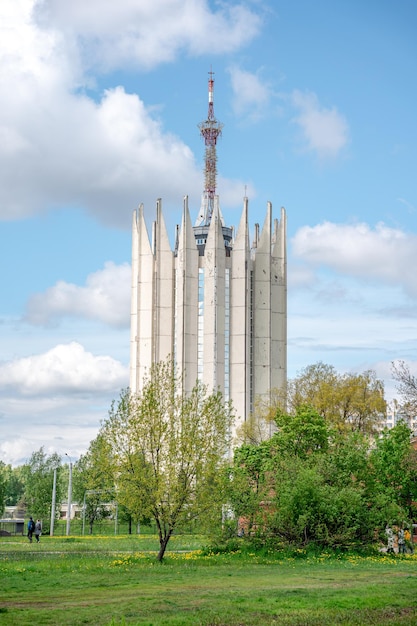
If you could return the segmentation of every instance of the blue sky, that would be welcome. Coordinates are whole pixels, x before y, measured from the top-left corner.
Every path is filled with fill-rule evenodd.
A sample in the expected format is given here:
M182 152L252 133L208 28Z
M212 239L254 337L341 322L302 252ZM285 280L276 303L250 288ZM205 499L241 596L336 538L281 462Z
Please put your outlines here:
M156 199L161 197L169 231L180 221L183 195L189 195L192 215L197 216L203 185L204 147L197 126L207 116L207 77L211 66L215 74L215 114L225 127L218 145L218 194L227 225L238 225L246 187L252 226L263 221L268 199L277 218L283 205L288 216L288 371L291 378L308 365L322 360L342 372L372 369L384 380L388 399L396 397L390 362L403 358L417 374L417 124L416 120L417 4L412 0L259 0L214 2L201 0L71 0L1 0L0 9L0 459L18 465L43 444L46 451L78 458L95 436L111 402L128 383L130 294L131 219L133 210L143 201L149 225L154 217Z

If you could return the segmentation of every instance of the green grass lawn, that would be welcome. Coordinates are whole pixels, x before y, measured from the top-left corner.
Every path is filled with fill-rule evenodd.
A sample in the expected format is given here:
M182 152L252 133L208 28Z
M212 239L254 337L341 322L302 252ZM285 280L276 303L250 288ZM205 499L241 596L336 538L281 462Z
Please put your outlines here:
M40 544L29 544L26 538L0 538L0 624L20 625L49 624L62 626L83 624L110 626L134 625L161 626L242 626L282 624L294 626L372 625L417 625L417 556L393 556L379 555L364 557L346 555L337 557L326 554L316 557L285 557L276 552L263 556L243 551L219 555L202 553L199 549L203 542L202 537L186 536L174 537L162 565L156 562L157 538L150 536L112 537L84 537L56 538L43 537Z

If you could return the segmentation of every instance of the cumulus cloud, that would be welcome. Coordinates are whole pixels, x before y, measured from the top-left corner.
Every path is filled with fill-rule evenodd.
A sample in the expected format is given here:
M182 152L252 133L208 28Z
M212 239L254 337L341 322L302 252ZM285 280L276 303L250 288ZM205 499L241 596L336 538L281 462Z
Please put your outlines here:
M335 107L328 109L321 106L315 93L303 93L297 90L292 93L292 104L300 113L292 120L298 125L301 132L301 138L303 147L308 151L314 152L321 158L333 158L339 155L343 148L347 145L349 137L349 129L348 124L344 116L338 112Z
M155 202L154 180L158 180L158 194L168 203L180 203L185 192L196 199L201 195L201 172L190 149L176 136L166 131L154 113L138 95L128 94L121 86L107 90L95 101L84 90L89 87L88 63L124 67L128 58L136 67L149 68L173 59L184 50L192 55L230 51L242 45L255 36L260 26L259 18L242 5L229 3L214 12L205 1L160 0L150 3L139 3L128 0L106 4L106 10L102 11L103 0L73 1L3 0L0 4L0 101L0 219L18 219L59 206L83 206L109 225L127 226L130 222L130 213L142 200L146 206ZM212 33L210 38L203 36L203 29Z
M28 433L22 432L22 429L16 428L16 434L8 433L8 437L5 441L0 441L0 457L5 463L14 466L18 466L28 462L33 452L37 451L42 447L47 455L57 453L62 457L64 462L69 460L64 456L67 451L73 460L77 459L87 451L90 442L96 437L99 426L99 422L94 426L81 431L80 425L76 425L63 424L50 426L46 429L24 429L31 431ZM82 439L80 443L80 435L82 431Z
M98 65L105 69L124 66L129 63L148 70L161 63L171 61L182 51L194 56L204 54L222 54L233 51L248 43L258 34L261 26L261 17L242 3L236 2L221 3L215 10L207 0L155 0L151 2L133 2L129 0L107 1L103 10L103 0L71 0L45 0L35 6L38 23L56 28L70 40L76 39L84 50L86 62Z
M142 200L146 207L155 203L154 181L159 180L158 194L172 202L180 200L185 190L197 196L201 189L201 173L189 148L175 136L165 132L159 122L153 119L138 96L125 93L122 87L105 92L100 102L96 103L85 97L63 94L47 99L45 95L32 106L30 124L16 113L8 123L7 131L3 129L0 115L0 135L5 140L0 147L0 215L5 219L21 218L40 211L62 205L85 206L98 218L108 224L124 226L130 223L131 210Z
M235 114L241 117L246 117L253 121L257 121L265 112L266 107L269 105L273 93L270 85L262 81L259 74L248 72L234 65L229 68L233 93L233 106Z
M118 390L128 384L128 370L121 363L108 356L95 356L91 353L86 351L80 343L72 342L68 344L61 344L43 354L22 358L0 365L0 385L2 389L2 395L14 390L21 396L28 396L32 397L50 395L93 394Z
M383 223L378 223L373 229L366 223L346 224L336 224L327 221L314 227L306 226L299 229L292 240L292 253L315 267L326 267L347 276L351 276L361 280L376 280L394 285L401 285L410 296L417 297L417 276L414 270L417 262L417 235L408 234L398 229L388 227Z
M114 327L127 327L130 322L130 291L131 269L129 264L116 265L112 262L107 262L102 270L92 273L87 277L85 286L80 286L62 281L58 282L43 293L34 294L29 300L27 304L25 319L28 323L45 326L67 317L79 317L99 321Z

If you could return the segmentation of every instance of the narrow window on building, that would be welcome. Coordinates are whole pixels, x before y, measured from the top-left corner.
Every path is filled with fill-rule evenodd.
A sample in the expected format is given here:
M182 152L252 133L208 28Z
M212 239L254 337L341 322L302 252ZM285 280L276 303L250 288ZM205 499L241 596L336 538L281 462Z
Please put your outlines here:
M197 351L197 374L198 380L203 381L204 346L204 268L199 268L198 279L198 331L197 344L198 342Z
M177 366L177 340L178 318L177 312L178 308L178 287L177 283L178 277L178 272L176 268L174 271L174 317L173 340L173 362L175 370Z
M224 373L225 377L224 384L224 395L225 401L229 401L230 397L230 271L227 267L225 270L225 343L224 366Z
M249 319L249 405L250 413L253 413L254 407L254 287L253 283L254 281L253 270L250 273L250 285L249 304L250 308Z

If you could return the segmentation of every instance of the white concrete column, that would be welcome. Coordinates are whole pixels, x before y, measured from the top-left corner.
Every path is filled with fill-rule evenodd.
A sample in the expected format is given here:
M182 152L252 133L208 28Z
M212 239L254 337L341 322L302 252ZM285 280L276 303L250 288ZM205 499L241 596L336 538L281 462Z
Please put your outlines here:
M173 335L174 313L173 301L174 297L174 284L173 280L174 272L174 256L171 249L162 210L162 203L160 198L157 203L157 214L155 226L155 240L153 243L153 247L155 259L154 272L154 296L155 300L154 305L155 309L154 313L155 319L154 344L154 361L158 362L166 359L173 354Z
M253 288L253 387L254 397L259 397L268 400L270 392L271 374L271 247L272 205L268 202L266 216L256 250L254 261Z
M208 387L210 392L219 388L224 394L225 309L225 260L226 254L218 203L218 197L216 197L217 203L215 202L203 258L205 276L204 287L204 370L203 381Z
M137 224L137 273L136 277L137 283L137 332L135 337L136 347L136 357L135 362L136 376L135 384L132 390L137 391L142 388L143 381L145 374L149 372L150 367L152 363L153 313L153 268L154 260L144 218L143 205L140 206Z
M249 329L250 319L250 252L248 218L248 199L245 198L240 222L233 245L231 263L231 273L230 304L231 308L230 339L230 396L236 413L235 424L235 432L248 417L250 408L249 385L250 363L249 347L250 341Z
M176 361L179 374L184 375L184 391L189 392L195 385L197 378L197 333L198 311L198 251L195 240L188 207L188 199L186 196L184 203L182 222L179 237L178 251L175 265L176 281L176 312Z
M286 216L285 209L281 207L281 216L280 220L277 224L276 233L272 251L271 268L271 383L271 389L285 389L287 377L287 270L286 247Z

